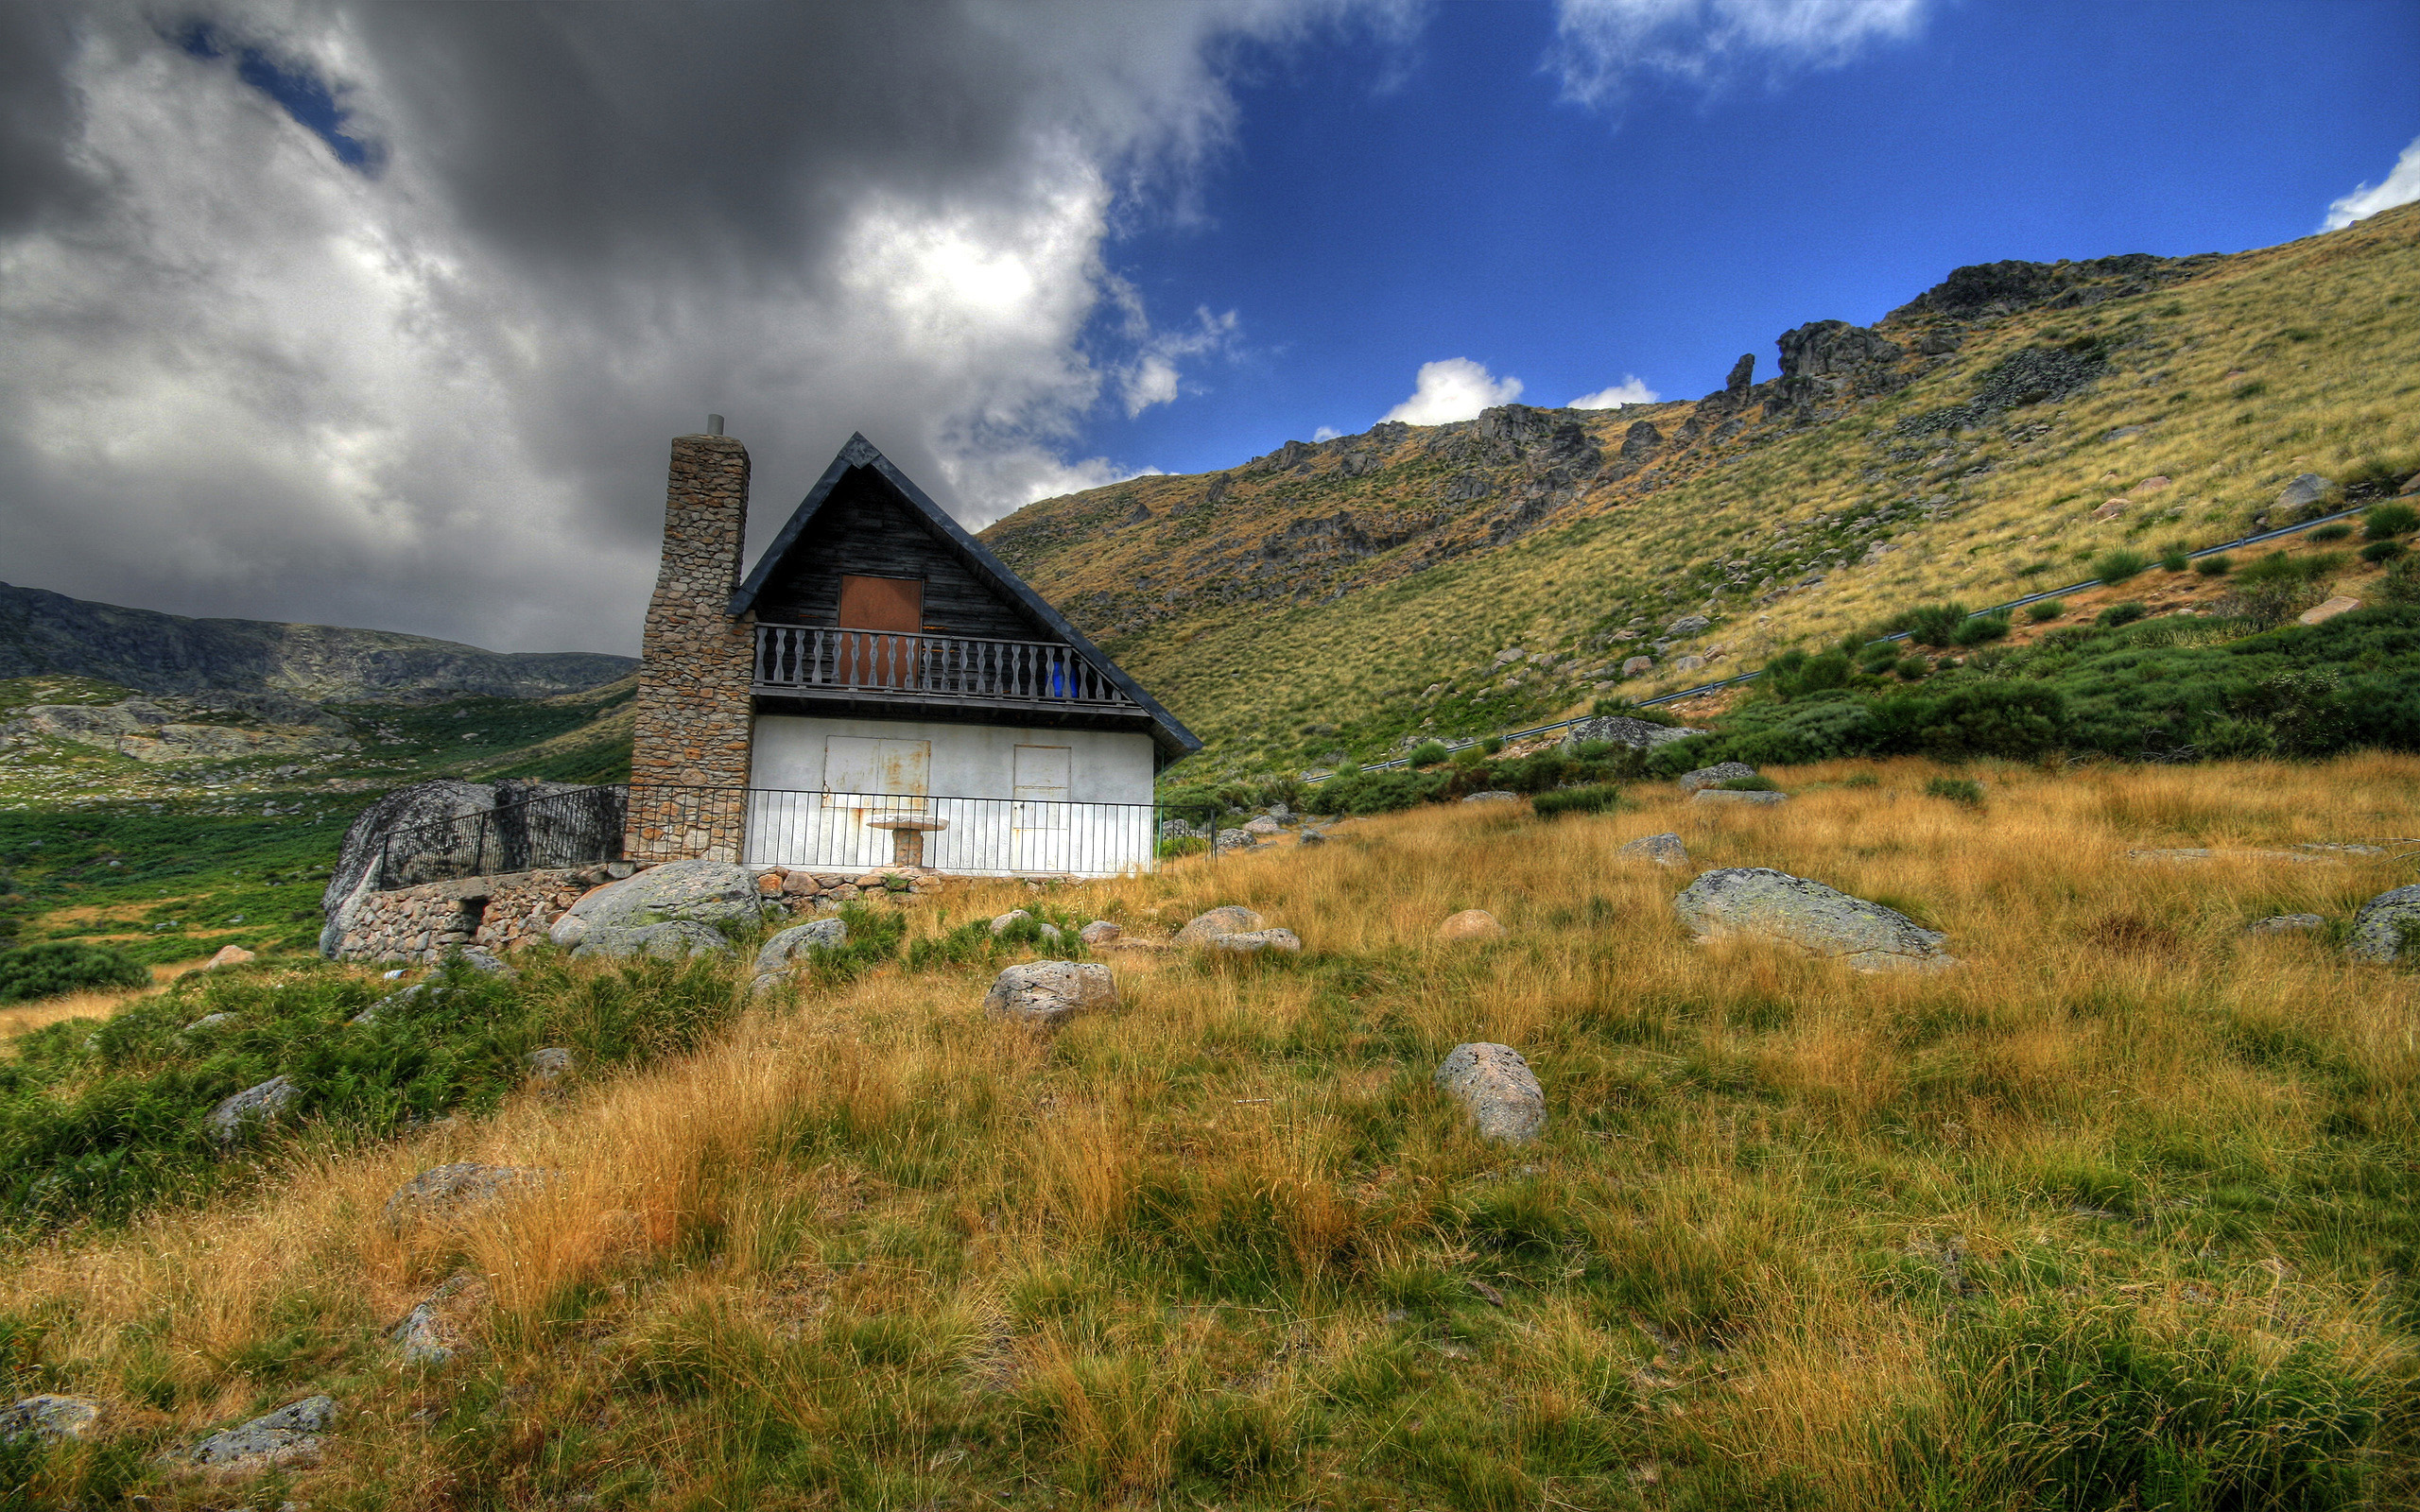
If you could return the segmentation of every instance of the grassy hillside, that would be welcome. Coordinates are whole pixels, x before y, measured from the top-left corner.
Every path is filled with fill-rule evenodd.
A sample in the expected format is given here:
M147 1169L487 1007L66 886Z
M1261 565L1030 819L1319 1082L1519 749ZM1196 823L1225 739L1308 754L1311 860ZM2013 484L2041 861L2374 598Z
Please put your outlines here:
M1817 647L1916 603L1953 597L1979 606L2092 576L2090 563L2113 548L2198 547L2243 535L2298 473L2323 473L2360 497L2393 490L2420 462L2420 205L2324 235L2238 256L1970 268L1879 323L1900 353L1837 379L1767 381L1746 394L1598 412L1506 409L1457 426L1396 427L1283 450L1220 474L1144 478L1034 505L990 528L987 540L1210 742L1209 773L1390 754L1409 734L1481 732L1572 711L1601 692L1635 696L1755 666L1789 646ZM1660 641L1654 676L1624 680L1620 662ZM2348 558L2338 576L2358 593L2376 570ZM1674 673L1669 661L1692 653L1710 660L1706 672ZM1683 615L1703 615L1706 629L1666 634Z
M706 1038L374 1143L300 1127L210 1178L248 1196L9 1250L0 1268L0 1330L16 1389L82 1392L108 1404L96 1436L49 1452L20 1443L4 1466L42 1503L403 1509L515 1506L1466 1508L2360 1508L2420 1500L2416 977L2347 963L2336 943L2354 906L2411 872L2390 853L2299 862L2260 852L2420 833L2420 763L2373 755L2315 766L1980 766L1982 805L1924 796L1938 768L1914 761L1777 769L1786 807L1709 810L1641 785L1622 812L1542 821L1515 804L1357 820L1317 850L1289 847L1050 894L1049 906L1157 935L1211 903L1244 902L1306 940L1299 959L1115 954L1121 1004L1045 1039L979 1013L992 964L930 949L768 1001L716 967L546 962L480 991L499 1036L575 1032L638 1000L684 1005ZM1688 875L1614 858L1623 840L1679 830L1699 866L1772 865L1889 902L1945 932L1963 966L1938 976L1868 976L1757 943L1692 945L1668 906ZM353 1066L285 1031L316 1013L332 1025L372 990L355 969L317 965L196 981L178 1004L97 1041L66 1024L42 1041L66 1089L168 1074L183 1012L235 1012L247 1055L295 1053L302 1079ZM341 1405L319 1463L244 1487L181 1477L160 1453L316 1391ZM1470 1040L1516 1046L1543 1081L1551 1122L1527 1148L1477 1143L1429 1078L1449 1047ZM386 1197L416 1171L463 1159L558 1172L516 1199L447 1224L387 1225ZM444 1366L402 1365L387 1332L453 1276L462 1353ZM910 944L1034 896L990 884L904 913ZM1473 906L1505 920L1500 942L1442 943L1440 920ZM2287 911L2324 916L2316 934L2246 936L2245 922ZM2158 847L2214 848L2199 864L2129 859ZM359 1087L330 1081L327 1107L368 1105Z

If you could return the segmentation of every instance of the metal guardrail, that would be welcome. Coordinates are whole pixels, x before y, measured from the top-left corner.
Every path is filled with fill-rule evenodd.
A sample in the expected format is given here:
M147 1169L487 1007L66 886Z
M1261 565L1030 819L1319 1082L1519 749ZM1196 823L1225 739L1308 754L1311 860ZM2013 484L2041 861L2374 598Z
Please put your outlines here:
M763 689L851 692L1127 709L1138 707L1110 679L1072 647L1063 644L941 635L761 624L755 629L755 683Z
M2187 559L2200 559L2278 539L2364 513L2371 505L2360 506L2187 553ZM1495 735L1438 741L1450 752L1465 749L1497 738L1507 743L1570 729L1599 716L1594 714ZM1734 677L1635 701L1635 707L1648 707L1688 699L1747 682L1764 675L1761 668ZM2062 588L2036 593L2007 603L1968 612L1967 619L1985 618L2102 585L2097 577ZM1409 765L1409 756L1379 763L1363 764L1357 770L1372 771L1401 768ZM1910 632L1899 631L1866 644L1888 644L1907 641ZM1305 774L1301 781L1316 783L1337 775L1332 773Z
M459 878L587 865L621 859L628 790L618 786L592 786L547 794L446 819L389 830L381 837L373 888L381 891Z

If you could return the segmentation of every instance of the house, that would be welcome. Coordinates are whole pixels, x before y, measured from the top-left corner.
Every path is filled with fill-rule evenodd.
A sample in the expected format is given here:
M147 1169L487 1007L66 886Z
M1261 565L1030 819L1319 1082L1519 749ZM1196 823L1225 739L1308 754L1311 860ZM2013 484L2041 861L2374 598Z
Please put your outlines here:
M1152 783L1158 770L1201 743L864 438L852 437L743 579L741 566L751 461L715 417L707 433L672 441L662 567L646 623L624 854L639 862L705 857L764 868L843 871L910 868L960 875L1108 875L1151 866L1158 833Z

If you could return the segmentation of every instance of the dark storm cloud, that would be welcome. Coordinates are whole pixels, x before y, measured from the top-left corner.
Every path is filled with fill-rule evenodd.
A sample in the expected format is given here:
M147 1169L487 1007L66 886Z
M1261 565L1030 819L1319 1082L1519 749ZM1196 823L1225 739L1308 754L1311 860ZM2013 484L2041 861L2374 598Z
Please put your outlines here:
M175 610L386 626L514 647L630 649L652 570L666 439L720 410L756 455L758 541L852 430L862 429L965 518L978 523L1030 496L1116 476L1113 463L1064 455L1078 421L1110 384L1127 399L1177 391L1152 362L1201 355L1202 340L1096 318L1104 299L1126 299L1099 255L1115 223L1173 190L1223 139L1233 109L1214 62L1241 40L1281 43L1331 20L1400 14L1350 0L1233 0L1191 6L948 4L745 7L209 5L159 10L0 9L0 578ZM369 155L356 167L331 151L320 86Z

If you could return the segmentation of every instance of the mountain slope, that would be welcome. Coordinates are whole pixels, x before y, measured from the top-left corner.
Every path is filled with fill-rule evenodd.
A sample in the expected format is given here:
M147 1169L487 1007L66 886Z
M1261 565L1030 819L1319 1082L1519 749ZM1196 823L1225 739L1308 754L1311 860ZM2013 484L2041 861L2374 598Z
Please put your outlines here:
M2114 546L2202 545L2240 536L2303 472L2369 487L2420 464L2420 205L2254 253L2169 259L2134 255L2059 265L2002 263L1962 268L1869 330L1819 320L1781 337L1782 376L1758 384L1746 358L1726 387L1702 399L1589 413L1505 406L1465 422L1426 428L1393 424L1318 444L1298 442L1219 474L1147 477L1035 504L985 531L986 541L1210 741L1209 769L1374 755L1416 731L1479 731L1582 706L1597 691L1637 696L1709 676L1669 667L1686 653L1741 670L1791 644L1824 642L1906 606L1952 595L1985 604L2088 575L2081 564ZM1621 662L1651 649L1653 671L1625 679Z
M637 665L632 658L587 653L501 653L429 638L372 630L228 619L199 619L74 599L59 593L0 583L0 679L43 676L86 677L150 694L195 694L209 691L268 692L313 700L365 700L439 695L544 697L592 688L631 674Z

